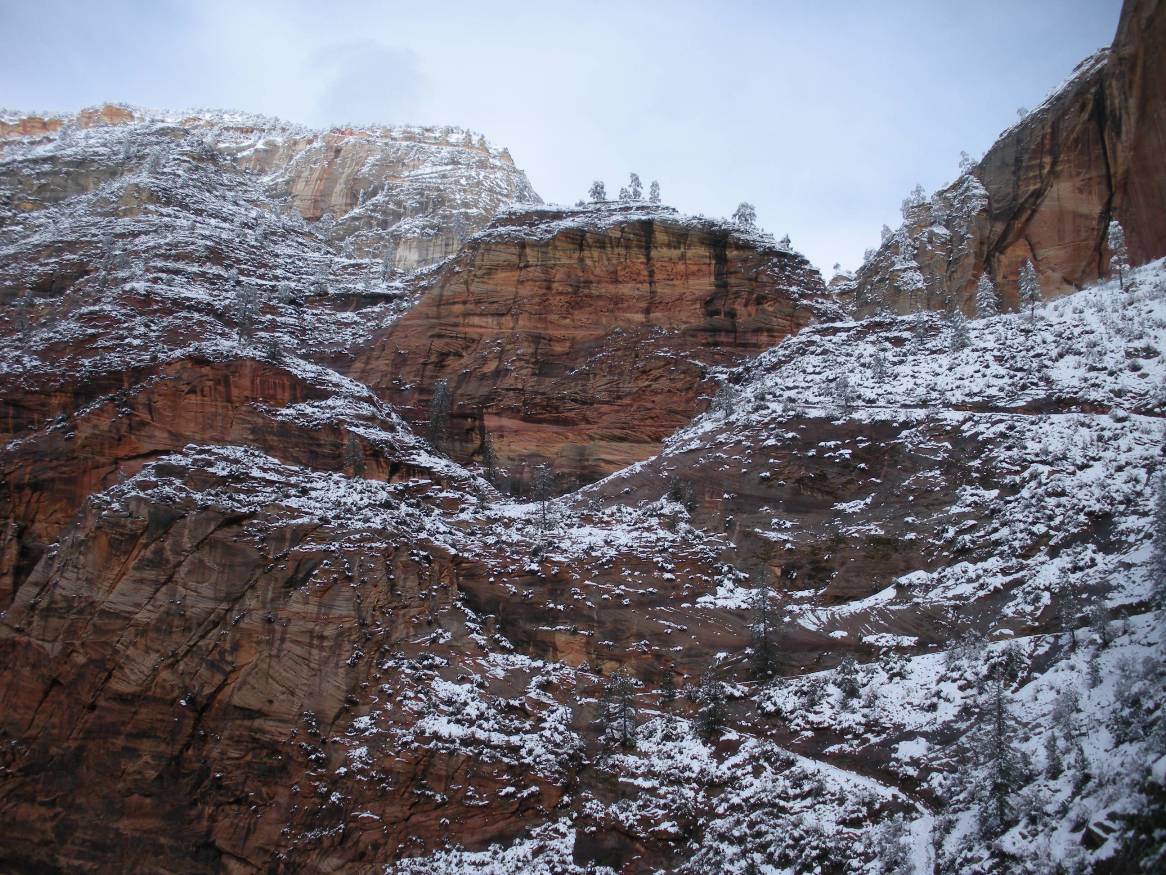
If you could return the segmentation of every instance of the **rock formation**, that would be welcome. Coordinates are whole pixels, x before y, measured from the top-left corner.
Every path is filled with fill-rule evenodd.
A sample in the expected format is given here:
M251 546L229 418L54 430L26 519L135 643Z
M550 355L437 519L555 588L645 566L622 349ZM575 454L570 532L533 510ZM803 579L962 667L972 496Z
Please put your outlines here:
M820 276L802 256L749 236L734 226L687 218L663 207L609 205L513 212L500 216L441 271L416 305L359 356L349 372L409 415L424 430L435 384L447 383L453 409L447 450L460 459L480 458L488 440L501 468L510 470L515 487L528 484L533 467L548 462L565 488L587 483L655 453L661 440L703 409L715 388L709 372L768 348L829 310Z
M512 203L542 203L522 171L516 168L507 150L494 148L482 136L454 127L388 127L318 131L258 116L216 113L171 114L107 105L70 116L24 117L9 113L0 120L0 154L41 150L63 139L80 155L71 167L56 159L54 169L67 173L65 180L54 179L47 188L71 194L95 189L116 172L133 171L145 160L185 139L228 157L244 172L259 175L264 193L277 202L277 208L303 217L328 241L360 257L370 257L391 270L407 270L436 262L455 252L465 239L486 224L498 209ZM46 194L45 183L29 192L30 179L21 187L33 197L19 197L19 210L33 209ZM99 153L116 149L117 162ZM97 153L97 161L85 161L86 153Z
M1166 220L1161 206L1166 198L1166 60L1156 48L1166 42L1166 10L1155 0L1126 3L1113 45L1081 63L1067 82L998 139L981 161L928 200L904 206L904 224L861 266L852 289L859 315L887 310L900 313L957 306L970 316L974 313L973 294L978 277L987 270L997 284L1005 307L1016 307L1018 271L1026 258L1034 261L1045 296L1056 297L1108 274L1107 225L1116 218L1125 227L1135 264L1166 255Z
M1138 267L1132 292L1109 281L1021 314L976 319L961 337L935 313L848 320L833 302L870 286L877 263L826 287L804 259L759 234L642 203L505 210L444 263L399 277L374 253L347 255L285 205L347 204L339 240L397 233L361 219L359 154L391 176L389 152L453 148L449 141L386 145L397 133L312 134L224 115L205 125L108 108L73 120L8 118L0 179L0 871L323 873L597 872L906 871L915 859L944 872L1155 871L1166 795L1166 680L1153 558L1161 548L1161 422L1166 413L1166 260ZM1081 75L1123 89L1122 123L1153 99L1142 35L1158 33L1159 6L1134 0L1111 53ZM1063 148L1044 178L1053 194L1016 197L1034 241L1051 228L1080 228L1097 180ZM936 201L979 241L1000 240L991 185L967 177ZM1123 128L1120 203L1134 215L1159 178L1146 164L1143 120ZM1053 143L1082 120L1076 84L1034 115ZM516 502L495 484L526 492L533 465L551 463L560 493ZM887 292L889 308L936 307L922 254L919 298ZM427 440L431 400L444 380L450 414ZM446 189L445 204L473 202L488 186ZM1138 258L1155 242L1126 223ZM457 236L440 204L425 213ZM1077 171L1083 201L1062 196ZM488 149L469 162L506 162Z

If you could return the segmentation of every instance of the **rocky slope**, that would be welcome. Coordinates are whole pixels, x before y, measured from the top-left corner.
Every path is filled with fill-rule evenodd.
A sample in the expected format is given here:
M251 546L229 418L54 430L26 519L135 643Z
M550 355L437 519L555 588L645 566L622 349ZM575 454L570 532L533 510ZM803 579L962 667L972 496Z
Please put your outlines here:
M7 166L20 171L6 181L6 206L17 214L97 187L168 151L175 142L187 141L205 152L222 154L244 173L256 176L262 190L280 213L305 219L324 240L352 255L374 258L390 270L407 270L439 261L456 251L466 238L485 225L499 208L515 202L542 203L522 171L516 168L507 150L493 147L480 135L453 127L391 127L318 131L259 116L205 111L182 114L168 114L108 104L70 116L27 116L9 111L0 113L0 155L24 159Z
M293 176L308 200L360 189L348 157L333 164L286 126L216 120L210 130L106 107L63 136L55 119L14 118L0 162L0 642L0 870L58 872L526 872L1115 873L1160 871L1166 859L1166 492L1161 434L1166 408L1166 262L1144 264L1124 287L1107 280L1034 309L963 324L929 313L848 318L807 263L755 233L641 203L505 210L445 262L397 277L356 218L337 234L373 248L360 257L286 207ZM557 496L522 501L533 466L546 460L557 474ZM441 380L450 390L450 424L426 439L429 404ZM1119 34L1152 31L1157 6L1134 0ZM340 144L347 150L390 148L370 132ZM1077 105L1052 101L1049 125Z
M814 317L837 312L827 301L821 278L803 257L732 225L688 218L664 207L606 204L579 208L512 211L500 216L439 273L418 303L360 354L348 372L408 415L424 430L436 384L444 380L450 394L451 418L446 450L460 460L480 459L488 441L510 486L525 490L535 466L547 462L556 474L560 491L594 480L653 454L663 438L690 420L715 389L711 370L754 355L800 329Z
M1061 295L1107 275L1109 254L1105 241L1106 227L1116 218L1125 228L1134 264L1166 255L1166 224L1161 206L1166 199L1166 92L1166 62L1156 47L1166 41L1166 9L1156 0L1126 2L1113 45L1083 62L1064 85L999 138L982 160L929 199L904 207L904 222L862 266L848 294L853 294L858 314L867 315L886 309L899 313L955 307L974 314L973 294L978 277L986 271L996 282L1006 306L1016 306L1018 270L1026 258L1034 261L1045 296Z
M749 866L864 872L906 842L922 864L941 855L958 871L1016 871L1050 858L1100 871L1140 833L1136 814L1155 790L1149 767L1161 756L1162 672L1146 567L1159 452L1166 323L1166 275L1157 264L1130 295L1111 285L1041 308L1035 325L1011 315L975 324L968 348L955 353L932 318L833 324L805 330L731 376L732 396L671 439L660 456L548 505L510 503L451 466L444 487L421 471L396 481L325 470L316 456L292 462L296 441L274 441L272 454L242 447L189 445L92 496L22 585L0 623L4 748L3 795L7 864L75 869L148 868L163 858L169 871L333 871L339 868L448 871L749 870ZM1011 732L1032 763L1023 792L1049 802L1021 805L992 844L976 839L979 791L982 698L1002 665ZM605 748L595 722L604 680L618 667L635 677L636 743ZM750 603L767 580L781 629L778 680L759 683L750 668ZM710 684L695 681L709 671L727 698L725 727L701 735ZM1056 775L1044 761L1051 735L1069 763ZM663 675L693 695L668 702ZM854 367L884 357L885 377ZM1085 611L1092 604L1113 612L1101 625ZM293 403L278 418L305 415Z

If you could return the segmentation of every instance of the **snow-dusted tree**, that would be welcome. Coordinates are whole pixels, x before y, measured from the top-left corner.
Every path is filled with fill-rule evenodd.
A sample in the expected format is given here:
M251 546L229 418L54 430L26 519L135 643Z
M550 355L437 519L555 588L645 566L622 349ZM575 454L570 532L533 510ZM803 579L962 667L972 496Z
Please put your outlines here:
M778 248L783 251L789 252L793 252L792 242L790 236L786 233L778 243Z
M539 527L541 532L546 532L549 525L549 503L554 493L555 480L553 472L549 465L544 463L535 468L532 476L531 491L532 498L539 504Z
M967 321L962 312L958 308L952 311L949 321L950 327L950 347L953 352L961 351L970 345L971 337Z
M609 700L610 705L604 730L609 745L617 745L625 750L635 746L636 730L635 683L627 673L620 668L607 683L610 690Z
M990 276L986 270L977 281L975 296L976 317L984 318L997 315L999 311L999 300L996 287Z
M1157 479L1153 523L1153 544L1150 567L1154 595L1159 607L1166 609L1166 473Z
M661 199L659 182L656 180L652 180L649 187L649 202L656 204L660 203Z
M364 454L359 441L353 433L349 432L346 438L343 449L343 467L351 472L352 476L358 478L363 477L365 470Z
M913 845L911 839L910 825L903 815L898 814L881 821L873 835L873 847L875 859L877 863L877 872L881 875L914 875Z
M622 202L627 202L631 200L631 196L629 190L626 186L621 186L619 193L618 199Z
M846 373L840 373L830 384L831 398L841 414L846 414L851 411L853 404L853 392L849 378Z
M670 664L661 671L661 683L659 691L659 700L662 706L668 707L675 701L677 693L673 674L674 670Z
M705 738L710 738L719 733L727 718L726 696L723 683L713 677L710 669L702 674L696 696L698 706L696 722L697 731Z
M1125 275L1130 271L1130 260L1124 230L1116 219L1110 222L1108 226L1106 240L1110 253L1110 269L1118 275L1120 288L1125 291Z
M316 231L322 236L328 236L334 227L335 221L331 213L326 211L319 218L316 224Z
M886 359L881 350L876 350L873 355L871 361L871 367L872 377L878 382L885 382L887 378L887 366Z
M448 443L450 418L452 407L452 401L448 380L442 379L435 383L429 407L428 426L428 432L427 436L430 442L436 449L444 450Z
M959 168L962 173L966 173L974 167L974 162L969 153L965 151L960 151Z
M752 229L756 223L756 212L754 207L751 203L745 202L741 202L732 215L732 221L743 228Z
M642 200L643 192L642 182L638 174L631 172L629 178L628 192L631 200L637 201Z
M1022 120L1029 115L1030 111L1027 107L1022 106L1017 108L1016 112L1018 119Z
M880 242L885 243L892 237L893 233L889 226L883 223L880 233Z
M1114 637L1111 622L1111 614L1108 608L1102 603L1096 603L1089 611L1089 619L1091 630L1099 648L1108 647L1112 642Z
M588 193L589 199L593 202L599 202L606 201L607 197L606 192L605 185L601 180L597 180L592 183Z
M1079 606L1075 591L1070 583L1064 582L1059 588L1059 601L1057 611L1059 621L1061 628L1067 635L1066 648L1071 651L1075 649L1077 643L1076 632L1079 610Z
M904 220L908 220L910 212L926 202L926 191L921 184L917 184L905 199L901 202L901 213Z
M1018 284L1019 302L1022 309L1027 308L1030 322L1035 321L1035 307L1041 300L1041 290L1040 281L1031 259L1025 259L1019 271Z
M752 611L753 616L752 629L752 650L751 665L753 676L758 679L765 680L773 677L778 671L781 633L773 614L771 593L767 577L769 569L763 569L763 579L753 598Z
M258 289L249 283L242 283L235 286L232 315L236 325L239 340L248 339L253 336L255 323L258 313L260 303Z
M844 701L851 701L859 697L861 690L861 685L859 679L857 665L852 655L846 654L835 671L834 682L841 692Z
M1028 768L1022 753L1012 745L1018 729L1006 703L1003 681L998 677L993 679L980 706L978 717L980 741L978 754L982 772L980 807L980 827L983 834L989 837L999 836L1014 824L1015 806L1011 797L1028 782Z
M1050 731L1046 734L1044 742L1045 764L1044 773L1049 779L1056 780L1064 770L1064 764L1056 732Z

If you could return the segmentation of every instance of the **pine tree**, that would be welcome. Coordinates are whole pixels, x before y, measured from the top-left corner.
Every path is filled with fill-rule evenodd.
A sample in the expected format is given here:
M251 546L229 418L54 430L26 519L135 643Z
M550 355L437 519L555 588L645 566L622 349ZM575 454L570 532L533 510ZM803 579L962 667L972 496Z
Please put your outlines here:
M751 229L755 227L756 223L756 212L754 206L747 202L741 202L732 215L732 221L738 225L746 229Z
M540 532L546 533L549 525L548 509L550 500L554 492L555 481L552 469L546 463L536 467L533 474L531 486L532 497L539 505L539 526Z
M793 252L792 242L790 237L787 233L781 239L778 244L778 248L785 252Z
M618 200L622 202L627 202L631 200L631 196L629 190L625 185L620 187Z
M593 202L602 202L607 200L605 185L602 181L597 180L592 183L588 193L589 199Z
M1044 743L1045 759L1045 775L1051 780L1057 779L1064 770L1064 764L1056 734L1051 731L1046 734Z
M966 348L970 345L971 339L967 321L960 310L956 309L952 312L950 319L950 347L953 352L957 352Z
M1012 740L1016 733L1013 719L1007 707L1003 682L997 676L991 683L985 702L981 707L980 719L982 738L979 754L984 773L983 796L981 800L981 828L985 835L995 837L1006 831L1015 821L1015 810L1010 797L1027 783L1025 762L1020 752L1013 747Z
M917 184L906 198L901 202L901 214L905 222L908 220L912 211L926 202L926 192L921 184Z
M1115 219L1108 224L1106 240L1110 253L1110 269L1118 274L1120 289L1125 290L1125 275L1130 271L1130 260L1124 231L1119 222Z
M1092 631L1097 643L1098 648L1106 648L1113 642L1113 633L1110 625L1111 614L1108 608L1103 604L1098 603L1091 608L1088 615Z
M428 428L427 436L430 443L438 450L445 450L449 440L449 430L452 401L448 381L443 378L435 383L429 407Z
M638 201L642 200L643 190L640 178L637 173L631 172L629 178L629 184L628 188L629 196L629 200Z
M859 697L861 689L856 662L852 655L847 654L843 658L835 672L835 683L842 693L843 701L849 702Z
M1155 505L1153 521L1153 544L1150 567L1151 577L1155 599L1159 607L1166 609L1166 474L1161 474L1158 479L1156 486Z
M872 377L878 382L885 382L888 376L886 359L881 350L876 350L871 361L871 367Z
M1035 321L1035 307L1041 300L1041 288L1039 278L1031 260L1027 258L1022 265L1019 273L1018 284L1019 300L1021 308L1027 308L1029 312L1029 323Z
M235 286L235 295L233 303L233 317L236 325L239 341L253 337L255 323L259 307L259 295L257 289L249 283L244 283Z
M1060 588L1060 598L1058 608L1058 616L1061 628L1068 636L1067 647L1070 652L1075 650L1077 642L1076 635L1076 626L1078 621L1079 605L1071 584L1064 582Z
M709 670L702 675L697 693L698 706L696 723L699 734L706 738L711 738L720 732L727 718L724 685L714 678Z
M778 671L780 634L775 624L772 612L770 587L767 580L763 580L754 597L753 606L752 645L752 672L755 679L766 680L772 678Z
M830 391L834 402L841 414L846 414L850 412L853 402L853 392L849 378L844 372L835 378L830 385Z
M667 709L675 701L677 694L673 674L674 669L671 665L662 670L661 686L659 693L660 704Z
M660 187L658 180L653 180L650 185L649 190L649 202L655 204L659 204L661 200Z
M975 297L976 317L984 318L997 315L999 311L999 299L995 285L989 274L985 271L980 277L977 283Z
M630 676L621 669L614 674L610 682L611 690L611 709L608 730L612 737L612 741L624 749L629 749L635 746L636 734L636 712L634 700L635 686Z

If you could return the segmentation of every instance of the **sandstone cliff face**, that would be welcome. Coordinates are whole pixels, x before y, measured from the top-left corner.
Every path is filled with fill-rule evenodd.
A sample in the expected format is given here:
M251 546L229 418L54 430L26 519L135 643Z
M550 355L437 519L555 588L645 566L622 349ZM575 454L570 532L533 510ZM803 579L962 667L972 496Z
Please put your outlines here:
M1150 552L1166 373L1166 267L1143 268L1136 295L1104 286L1043 307L1039 332L1012 314L974 322L964 350L953 350L938 316L835 321L820 278L800 257L750 233L643 205L508 211L448 264L400 282L383 277L379 258L347 258L272 200L269 185L314 146L261 140L239 119L231 157L174 122L24 143L0 160L5 206L0 264L0 870L261 873L543 871L844 871L873 866L895 815L921 836L936 826L938 863L953 871L1010 872L1055 862L1131 872L1117 842L1137 845L1133 810L1154 813L1150 769L1165 731L1161 664L1144 667L1161 640L1142 564ZM1023 749L1039 759L1067 707L1072 739L1092 760L1059 783L1036 776L1016 805L1039 798L1006 843L966 844L980 801L966 747L980 690L1004 677ZM512 501L456 459L478 462L487 436L521 492L533 463L550 461L563 488L621 471L540 505ZM294 176L305 198L340 203L362 184L353 155L378 156L343 134L331 169ZM387 398L422 431L436 381L452 389L451 460L414 435ZM613 743L609 679L629 675L637 743ZM976 235L990 233L980 188L968 181L944 195ZM772 680L756 672L758 601L767 588L775 631ZM1122 20L1152 25L1152 6L1136 3ZM707 727L711 695L719 695L725 731ZM1127 714L1142 721L1128 739L1114 741ZM1084 616L1094 606L1121 615L1111 624Z
M1166 163L1162 159L1166 136L1165 60L1156 48L1166 41L1166 10L1158 0L1140 0L1125 5L1113 46L1082 63L1066 84L999 139L981 161L933 198L906 211L903 225L859 271L853 289L859 315L887 309L900 313L957 306L970 316L976 279L986 271L996 280L1004 306L1015 307L1019 268L1025 259L1033 259L1045 296L1056 297L1108 274L1108 255L1104 232L1112 218L1123 223L1135 264L1166 255L1166 224L1161 207L1166 193Z
M664 438L703 408L715 387L708 370L753 355L800 329L825 306L822 279L801 256L741 236L730 227L689 220L669 211L645 206L511 213L500 218L439 274L415 307L356 359L350 373L409 414L423 428L435 383L447 381L452 401L449 449L458 459L480 458L486 440L518 483L527 482L534 466L548 461L565 487L589 482L652 454Z
M302 217L326 240L349 253L375 260L378 270L410 270L446 258L503 207L515 202L542 203L522 171L516 167L507 150L491 146L483 137L455 127L406 127L315 131L274 120L240 114L165 114L108 105L69 116L0 118L0 155L16 156L43 151L61 140L78 153L70 166L54 155L55 178L40 187L16 179L21 196L9 195L11 205L22 211L36 209L42 201L92 191L120 175L135 172L143 163L185 141L226 156L244 172L259 176L265 195L276 202L262 206Z

